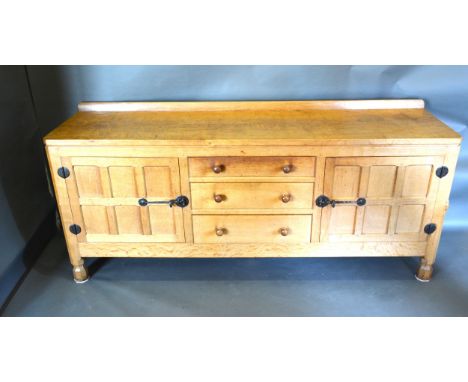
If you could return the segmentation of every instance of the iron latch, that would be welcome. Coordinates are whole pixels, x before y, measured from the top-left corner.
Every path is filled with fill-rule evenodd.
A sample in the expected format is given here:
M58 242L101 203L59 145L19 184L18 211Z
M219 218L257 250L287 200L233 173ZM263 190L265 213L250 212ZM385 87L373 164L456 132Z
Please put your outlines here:
M142 198L138 200L138 204L143 207L152 204L168 204L171 209L174 205L183 208L189 205L189 200L186 196L182 195L178 196L174 199L161 201L148 201L147 199L143 198Z
M356 200L332 200L326 196L322 195L316 198L316 205L321 208L331 205L333 208L338 204L355 204L358 206L363 206L367 203L365 198L359 198Z

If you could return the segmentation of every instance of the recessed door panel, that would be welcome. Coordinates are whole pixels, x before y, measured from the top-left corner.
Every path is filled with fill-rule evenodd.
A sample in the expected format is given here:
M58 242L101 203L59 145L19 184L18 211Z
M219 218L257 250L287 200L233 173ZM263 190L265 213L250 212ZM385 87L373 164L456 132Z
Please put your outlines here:
M398 167L396 166L380 165L370 166L369 174L369 178L367 194L368 197L393 197L395 189L397 171Z
M439 178L435 177L435 171L442 163L442 157L358 157L330 158L326 160L324 184L324 195L331 200L329 205L323 207L322 214L320 241L425 241L428 235L424 233L424 226L431 222ZM365 199L365 204L356 203L359 197Z
M405 197L421 197L425 198L428 193L430 188L431 176L433 172L433 166L429 165L411 165L406 167L403 185L402 196Z
M413 233L417 233L421 231L422 222L424 217L425 205L422 204L418 205L410 205L400 205L398 208L398 212L395 232L398 234Z
M357 198L359 190L359 183L361 172L361 168L358 166L354 166L350 165L348 166L336 166L334 170L333 184L335 185L332 190L332 198Z
M85 197L102 197L103 195L102 183L100 175L99 167L95 166L76 166L74 169L78 191L80 196Z
M365 207L363 219L362 232L364 234L386 234L388 231L388 226L391 214L392 206L386 205L369 205Z
M95 233L100 234L109 234L110 232L107 214L105 206L85 205L81 207L83 219L85 224L85 232Z
M340 208L336 209L330 217L329 234L353 234L355 230L356 212L356 206L341 206Z
M138 197L138 192L137 188L136 179L135 168L131 166L109 166L108 170L112 195L114 197Z

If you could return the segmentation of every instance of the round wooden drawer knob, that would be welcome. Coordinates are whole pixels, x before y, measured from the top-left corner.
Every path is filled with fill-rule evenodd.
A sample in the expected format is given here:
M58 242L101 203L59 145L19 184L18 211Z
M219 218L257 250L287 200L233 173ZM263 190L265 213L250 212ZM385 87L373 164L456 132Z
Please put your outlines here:
M224 171L224 166L222 165L215 165L212 167L212 171L217 174L222 173L220 172Z
M291 199L291 195L289 194L282 194L281 199L283 203L288 203Z
M226 232L227 231L223 228L216 228L215 232L217 236L223 236Z
M286 174L290 173L292 171L293 167L293 166L288 164L288 165L283 166L282 171Z
M289 229L287 228L281 228L280 230L280 234L283 236L287 236L289 233Z
M225 198L225 196L220 194L215 194L214 196L214 200L217 204L218 203L222 202Z

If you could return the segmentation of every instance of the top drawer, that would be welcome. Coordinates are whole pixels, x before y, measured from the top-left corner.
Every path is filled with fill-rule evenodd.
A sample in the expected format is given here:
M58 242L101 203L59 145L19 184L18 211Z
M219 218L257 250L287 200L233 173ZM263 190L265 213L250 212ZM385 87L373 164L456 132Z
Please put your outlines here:
M276 177L313 177L315 174L315 157L200 157L198 158L189 158L189 169L191 177Z

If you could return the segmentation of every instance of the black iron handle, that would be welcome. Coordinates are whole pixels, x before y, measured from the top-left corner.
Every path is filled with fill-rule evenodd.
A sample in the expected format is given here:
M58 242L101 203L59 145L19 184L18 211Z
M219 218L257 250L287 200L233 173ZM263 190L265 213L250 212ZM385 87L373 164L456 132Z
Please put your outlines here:
M316 200L316 205L321 208L331 205L333 208L338 204L355 204L358 206L363 206L367 203L365 198L359 198L356 200L332 200L326 196L324 195L320 195Z
M183 208L189 205L189 200L186 196L182 195L178 196L174 199L161 201L148 201L147 199L143 198L142 198L138 200L138 204L143 207L148 205L151 204L168 204L171 209L174 205Z

